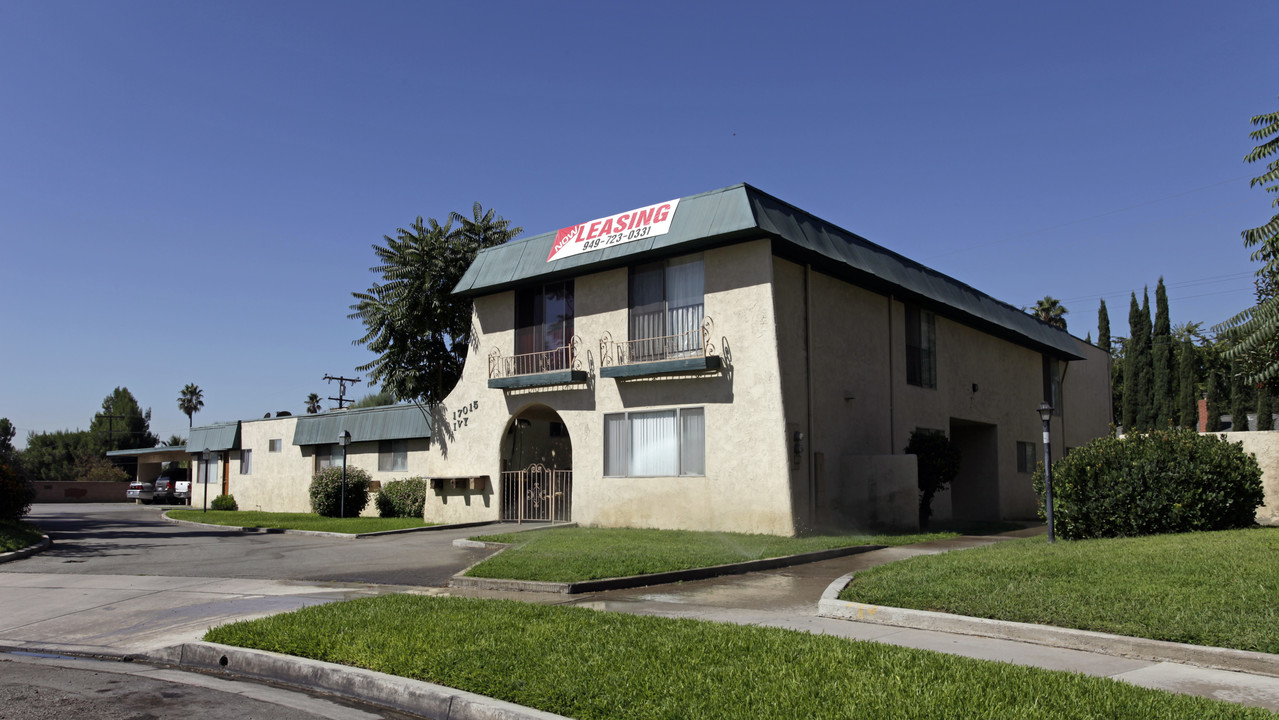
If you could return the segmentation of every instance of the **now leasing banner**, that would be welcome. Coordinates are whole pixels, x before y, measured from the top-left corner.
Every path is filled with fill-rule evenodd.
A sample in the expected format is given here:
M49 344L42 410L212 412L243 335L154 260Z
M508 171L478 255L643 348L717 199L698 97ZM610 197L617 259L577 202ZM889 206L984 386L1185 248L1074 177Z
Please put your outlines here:
M547 258L548 262L641 239L663 235L668 232L679 201L676 199L562 229L557 232L555 241Z

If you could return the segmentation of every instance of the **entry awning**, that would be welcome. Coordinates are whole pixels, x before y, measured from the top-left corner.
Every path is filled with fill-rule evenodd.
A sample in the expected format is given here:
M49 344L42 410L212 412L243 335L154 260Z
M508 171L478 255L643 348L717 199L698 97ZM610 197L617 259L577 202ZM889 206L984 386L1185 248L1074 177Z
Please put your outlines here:
M236 449L240 449L240 426L238 422L209 425L191 429L186 445L188 452L194 454L207 450L218 451Z
M296 424L293 445L324 445L337 443L338 434L345 431L350 433L352 442L425 438L431 438L431 426L425 410L416 405L397 405L356 410L331 411L323 414L299 416Z
M158 446L153 448L145 448L124 450L108 451L105 456L112 458L135 458L139 463L157 463L181 461L187 460L186 446Z

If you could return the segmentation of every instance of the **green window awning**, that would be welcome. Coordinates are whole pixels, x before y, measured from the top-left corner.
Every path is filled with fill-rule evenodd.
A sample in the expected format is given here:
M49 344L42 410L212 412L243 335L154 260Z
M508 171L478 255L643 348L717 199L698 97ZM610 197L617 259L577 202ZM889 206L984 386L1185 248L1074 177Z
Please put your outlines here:
M354 410L332 411L315 415L298 416L292 444L301 446L335 444L341 431L350 432L352 442L425 438L431 437L431 425L424 408L414 405L396 405L392 406Z

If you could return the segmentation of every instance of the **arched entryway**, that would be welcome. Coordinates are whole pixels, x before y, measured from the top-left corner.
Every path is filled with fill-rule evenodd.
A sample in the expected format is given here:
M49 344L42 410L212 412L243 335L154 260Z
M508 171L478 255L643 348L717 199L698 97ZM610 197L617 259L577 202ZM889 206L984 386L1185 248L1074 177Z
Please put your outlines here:
M511 418L501 441L501 515L503 521L526 522L572 522L572 446L567 427L555 411L544 405L533 405L525 408Z

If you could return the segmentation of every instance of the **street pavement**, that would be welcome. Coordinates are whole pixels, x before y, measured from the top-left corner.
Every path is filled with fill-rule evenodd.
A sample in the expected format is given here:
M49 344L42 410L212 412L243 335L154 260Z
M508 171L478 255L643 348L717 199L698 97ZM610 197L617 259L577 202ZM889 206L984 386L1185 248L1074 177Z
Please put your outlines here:
M675 584L574 596L445 588L449 576L488 555L488 551L453 547L451 540L496 531L501 527L464 528L353 540L304 535L231 533L163 523L156 508L127 505L38 505L30 518L53 536L54 546L39 555L0 566L0 648L116 657L167 658L179 645L198 641L208 627L238 619L254 618L318 603L394 592L512 598L530 602L570 604L607 611L774 626L1113 678L1143 686L1215 698L1279 711L1279 678L1051 647L1046 645L818 617L818 601L831 582L852 571L920 554L951 551L1000 541L1008 537L973 537L877 551L784 568Z

